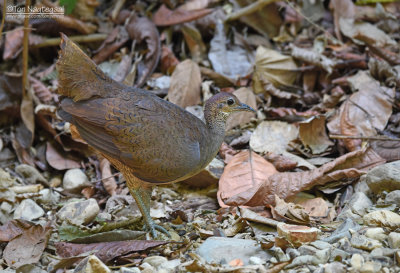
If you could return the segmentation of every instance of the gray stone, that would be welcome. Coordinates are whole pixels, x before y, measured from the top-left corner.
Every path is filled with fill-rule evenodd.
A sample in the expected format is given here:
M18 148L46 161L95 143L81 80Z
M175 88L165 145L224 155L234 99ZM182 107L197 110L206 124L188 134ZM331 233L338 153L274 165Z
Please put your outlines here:
M334 248L333 250L332 248L330 259L332 261L343 261L347 259L350 255L349 253L345 251L340 249Z
M38 218L44 215L44 210L32 200L30 199L24 199L17 207L14 212L14 219L21 219L28 220L30 221Z
M332 248L332 245L326 242L319 240L313 242L311 242L310 245L321 250L324 249L328 249Z
M46 188L47 189L43 189L38 193L41 195L40 198L37 199L37 202L42 204L55 205L58 203L59 203L61 197L59 193L50 189Z
M358 219L365 214L367 209L371 207L373 204L372 202L364 193L360 192L356 192L352 197L349 202L342 211L337 218L339 220L345 220L346 218L357 219Z
M385 203L388 204L395 204L400 207L400 190L396 190L391 192L390 192L386 195L385 199Z
M156 272L175 272L175 268L179 266L181 264L180 263L179 259L172 260L168 261L165 257L159 256L151 256L144 259L143 262L148 264L155 268Z
M330 249L324 249L322 250L318 250L315 254L316 258L317 257L321 264L323 264L327 262L328 262L328 261L330 257L331 251Z
M372 169L368 172L366 177L366 181L371 190L376 194L384 191L388 191L388 192L396 190L400 190L400 161L394 161L394 162L383 164L376 167Z
M267 262L263 260L258 257L253 256L249 258L249 264L254 265L261 265L266 263Z
M271 252L272 251L274 256L277 260L279 262L286 262L290 260L290 259L289 255L286 255L284 251L279 247L273 247L275 248L271 248Z
M298 250L299 251L301 256L308 255L310 255L315 256L315 255L317 251L318 250L314 247L309 245L303 245L299 247Z
M350 242L353 247L361 249L370 251L376 248L380 248L382 247L382 243L380 241L373 239L371 239L363 235L354 234L351 239Z
M339 240L344 237L350 238L352 236L351 235L349 231L351 229L355 231L358 231L361 227L361 226L348 217L329 237L321 239L324 241L329 243L333 243Z
M66 220L76 225L85 225L91 222L98 214L100 209L95 199L92 198L84 201L77 201L68 203L63 206L57 214L58 218L63 221Z
M382 242L383 241L387 239L387 236L383 228L378 227L376 228L370 228L365 232L365 236L369 238L377 240Z
M377 210L369 213L363 216L364 224L366 225L377 226L381 226L389 228L393 230L400 227L400 215L396 213L389 210Z
M366 182L366 175L362 175L360 178L359 182L356 183L354 187L354 192L361 192L368 196L369 196L373 193Z
M388 243L391 248L400 248L400 233L395 232L391 232L388 237Z
M125 267L121 267L120 269L120 273L141 273L140 269L137 267L128 267L130 268Z
M339 262L334 262L324 265L323 269L324 269L323 273L346 273L347 271L346 266L343 264Z
M300 256L295 258L292 262L292 263L286 266L286 268L292 268L303 265L318 265L320 264L320 260L317 257L309 255L303 255L305 256Z
M355 255L354 253L350 261L352 268L356 270L360 270L364 263L364 259L361 255L356 253Z
M111 270L98 258L94 255L90 255L79 262L74 271L74 273L78 273L95 272L107 273L111 273Z
M23 177L24 177L25 181L26 181L30 184L43 183L41 184L48 185L48 181L43 177L37 169L29 165L25 164L20 164L22 165L18 165L15 169L16 173L17 173Z
M89 182L88 178L84 172L82 170L78 169L69 169L65 174L63 178L63 188L68 191L73 192L80 192L83 188L91 185Z
M364 263L364 264L360 269L360 273L373 273L380 272L382 265L380 263L369 261L368 261Z
M290 258L293 259L296 257L300 256L301 255L299 251L297 249L293 248L290 248L286 249L286 254L289 255Z
M233 238L217 237L210 237L204 241L198 249L198 254L208 262L211 263L213 262L221 264L223 263L227 263L235 259L241 259L245 265L249 264L249 258L253 256L258 257L263 260L268 260L272 257L268 253L261 249L261 246L257 242L253 240L237 239Z
M398 249L384 248L377 248L373 250L372 250L370 254L370 255L374 257L375 256L382 256L393 257L394 253L395 254Z

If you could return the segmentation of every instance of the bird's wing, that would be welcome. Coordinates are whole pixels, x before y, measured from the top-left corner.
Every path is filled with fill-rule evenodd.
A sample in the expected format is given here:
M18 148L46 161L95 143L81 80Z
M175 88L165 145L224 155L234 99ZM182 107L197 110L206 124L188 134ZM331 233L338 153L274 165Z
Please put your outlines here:
M201 127L205 126L202 122L179 107L153 96L143 95L133 95L128 93L122 98L105 98L91 99L86 101L74 102L70 99L64 99L61 104L62 109L73 117L72 123L76 125L82 137L92 146L103 153L117 159L131 168L136 176L144 181L160 183L174 181L195 170L201 160L201 150L199 138L203 137L204 131Z

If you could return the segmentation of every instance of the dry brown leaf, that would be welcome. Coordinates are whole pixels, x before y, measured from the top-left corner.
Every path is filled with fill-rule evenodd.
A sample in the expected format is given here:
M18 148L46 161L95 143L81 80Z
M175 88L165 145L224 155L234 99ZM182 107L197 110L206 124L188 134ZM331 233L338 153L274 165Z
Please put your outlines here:
M164 45L163 44L161 51L161 71L166 74L171 75L179 63L179 61L174 54L170 48Z
M386 161L380 157L370 148L364 148L364 149L351 152L339 157L332 161L327 163L320 167L309 171L299 172L295 172L277 173L270 176L267 180L262 183L256 191L251 191L254 195L248 199L246 203L236 204L232 204L225 202L228 205L246 205L250 206L271 205L275 204L275 194L284 200L298 193L311 188L317 185L323 185L333 181L337 181L358 178L368 170L378 165L382 164ZM246 196L250 194L249 192Z
M284 220L288 221L292 223L301 224L306 224L310 222L309 216L308 214L302 206L292 203L288 203L283 200L284 199L279 198L279 196L275 195L275 206L270 206L273 217L277 220Z
M248 150L244 150L234 156L225 168L219 182L219 187L217 195L218 201L221 207L234 206L241 205L247 203L248 199L252 197L258 189L261 184L266 181L267 178L277 172L274 166L263 158L257 154Z
M63 242L59 242L55 243L56 251L58 255L64 258L76 256L83 253L91 251L96 251L95 254L99 259L106 263L119 256L130 253L142 251L147 249L152 248L169 243L168 241L136 240L130 240L126 241L120 241L106 242L87 244L78 244Z
M97 64L98 64L104 61L109 57L129 40L129 36L127 31L125 27L121 26L118 26L112 30L107 37L96 51L96 55L91 59Z
M35 94L39 99L41 102L46 103L50 102L53 98L53 93L39 80L31 76L29 76L29 80Z
M342 18L354 18L355 16L355 7L354 3L350 0L331 0L329 4L330 9L333 9L334 22L335 28L335 32L336 36L339 40L343 40L340 32L339 19Z
M198 63L199 63L204 60L205 56L206 56L207 48L203 41L202 36L199 30L193 25L188 24L184 24L181 28L181 30L184 36L185 40L186 43L190 51L191 56L192 60Z
M160 42L159 33L156 27L152 21L146 17L140 17L133 13L130 18L129 23L125 26L130 38L138 43L144 43L143 47L145 48L146 52L142 61L138 65L138 72L137 79L135 83L135 86L139 87L143 85L148 77L156 68L160 58L161 52L161 47Z
M255 70L253 76L253 85L255 93L264 93L264 83L267 81L272 83L275 87L288 86L292 85L297 75L296 71L297 67L291 56L285 56L274 50L265 48L261 46L257 48L255 60Z
M354 76L348 78L353 90L358 90L345 101L340 108L339 112L327 125L331 134L341 134L351 136L375 136L377 133L375 129L382 130L385 128L392 111L392 102L394 98L394 90L380 86L379 82L375 80L364 71L360 71ZM353 151L359 148L361 144L361 140L357 139L345 139L343 142L348 150Z
M213 9L186 10L184 9L178 8L174 10L169 9L163 4L153 15L152 21L158 26L168 26L182 23L192 21L205 16L213 11Z
M318 217L322 218L328 216L329 210L328 202L323 199L319 197L318 198L308 199L304 199L297 202L296 203L302 206L304 209L309 215L311 217L317 218Z
M71 157L58 150L49 142L47 142L46 149L46 159L49 165L55 169L58 170L64 170L76 168L80 168L81 166L80 162L77 160L72 159Z
M251 119L256 117L256 113L245 112L241 112L239 113L235 113L230 116L227 121L226 128L226 130L229 130L239 125L243 125L251 121ZM240 102L244 103L248 105L254 109L257 109L256 97L255 96L251 89L244 87L233 92L233 93L240 101Z
M201 76L199 67L196 63L189 59L187 59L177 65L171 77L170 83L170 87L168 93L169 100L173 103L185 108L185 107L199 104L201 100L200 93L201 95Z
M278 154L285 152L288 146L289 142L297 138L298 134L298 129L295 125L284 122L278 121L264 121L258 125L256 129L251 136L250 141L250 146L254 151L263 153L268 152L272 152Z
M100 168L103 186L110 195L116 195L117 183L114 176L112 175L110 162L107 159L103 158L100 162L99 168Z
M16 58L18 55L22 50L22 43L24 32L23 27L18 27L10 31L7 31L5 35L5 41L3 55L3 60L8 60Z
M17 220L12 220L1 226L0 227L0 241L4 242L8 242L10 241L21 234L27 229L33 225L27 221L19 219L15 219Z
M292 56L295 58L300 60L314 65L320 67L330 74L332 73L333 69L336 64L333 60L319 53L312 50L300 48L295 46L292 46Z
M8 243L4 250L3 257L9 266L13 268L17 268L23 265L28 264L32 264L37 263L40 259L43 252L47 245L48 240L51 234L51 227L48 225L44 226L38 225L34 225L27 229L20 235L15 238Z
M303 145L310 148L313 154L320 154L326 151L328 147L333 145L334 143L329 139L327 135L325 126L326 120L325 116L319 116L317 117L313 117L304 122L299 123L299 135L301 142L302 140Z
M209 0L187 0L189 1L184 1L186 2L179 7L179 8L183 10L189 10L187 11L193 10L197 10L207 8L207 6L213 1Z
M83 34L90 34L95 32L97 28L96 26L90 23L86 23L76 18L75 18L68 16L58 16L51 19L53 19L54 20L62 26L71 29L75 30L80 33Z
M400 142L398 141L383 141L377 140L379 141L373 141L371 142L371 146L377 154L388 161L388 162L393 161L400 160Z
M299 163L283 155L281 155L273 153L267 153L264 156L265 159L272 163L279 172L290 171L297 167L298 164Z

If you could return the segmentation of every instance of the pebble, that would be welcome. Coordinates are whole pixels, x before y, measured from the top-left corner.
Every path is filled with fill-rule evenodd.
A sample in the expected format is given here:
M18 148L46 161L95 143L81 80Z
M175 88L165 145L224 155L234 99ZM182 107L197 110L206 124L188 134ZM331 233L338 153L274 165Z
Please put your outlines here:
M221 264L222 263L227 263L235 259L239 259L243 262L244 266L249 264L249 258L253 256L258 257L263 260L269 260L271 257L271 255L264 251L258 243L253 240L221 237L209 237L201 244L197 251L200 256L208 262L211 263L213 262ZM283 253L285 256L287 255Z
M328 264L327 264L323 266L323 273L345 273L347 272L346 267L344 264L337 262L333 262Z
M353 269L358 270L360 270L364 263L364 259L362 255L355 253L357 254L353 254L353 256L351 258L350 263Z
M349 229L350 230L358 231L362 227L350 218L346 218L344 222L332 233L332 235L326 238L322 239L324 241L329 243L333 243L343 238L344 237L350 238L351 236Z
M387 239L387 234L385 232L383 228L378 227L376 228L370 228L365 232L365 236L369 238L377 240L382 242L383 241Z
M350 242L353 247L361 249L370 251L376 248L380 248L382 247L382 243L380 241L373 239L371 239L363 235L354 234L351 239Z
M22 176L29 184L33 184L40 183L48 186L49 183L48 182L37 169L29 165L25 164L20 164L22 165L18 165L15 169L16 173Z
M47 189L43 189L38 193L41 195L40 198L38 198L37 202L40 203L44 204L55 205L58 203L59 203L61 197L59 193L50 189L46 188Z
M76 225L85 225L91 222L98 214L100 209L95 199L92 198L84 201L79 201L71 202L66 204L61 208L57 214L58 218L63 221L66 220Z
M371 207L373 204L372 202L364 193L360 192L356 192L352 197L349 202L344 208L342 212L338 215L337 219L341 220L345 220L347 218L355 219L359 219L365 214L367 209Z
M334 248L331 252L330 260L333 261L343 261L347 259L350 255L349 253L343 250L336 248Z
M69 169L65 174L63 178L63 188L68 191L73 192L80 192L83 188L91 185L89 182L88 178L84 172L80 169Z
M360 273L373 273L380 272L382 265L379 263L374 262L370 261L368 261L364 263L364 264L360 269Z
M258 257L254 256L253 256L249 258L249 264L252 265L261 265L266 263L267 262Z
M400 215L391 211L387 210L377 210L379 211L374 211L367 214L363 216L364 223L365 225L380 226L386 227L391 229L393 230L400 227Z
M390 192L386 195L385 199L385 203L388 204L394 204L400 207L400 190L396 190L391 192Z
M371 190L376 194L377 194L385 190L388 191L400 190L400 161L395 161L389 163L383 164L373 168L367 173L366 177L366 181Z
M30 199L24 199L17 207L14 212L14 219L22 219L30 221L37 219L45 214L44 210L34 201Z
M141 270L139 268L135 267L128 267L130 268L125 267L121 267L120 269L120 273L141 273Z
M400 233L395 232L391 232L388 237L388 243L391 248L400 248Z

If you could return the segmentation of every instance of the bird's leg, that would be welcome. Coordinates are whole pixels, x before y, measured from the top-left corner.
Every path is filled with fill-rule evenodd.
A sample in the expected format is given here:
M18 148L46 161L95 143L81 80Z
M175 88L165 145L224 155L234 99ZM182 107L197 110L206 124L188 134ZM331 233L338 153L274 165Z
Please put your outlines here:
M143 184L139 186L141 187L130 187L129 186L131 195L133 196L142 214L145 223L147 227L150 231L153 238L156 238L156 230L157 230L164 233L170 237L170 235L166 229L161 226L155 224L153 220L150 215L150 204L152 189L152 187L144 184Z

